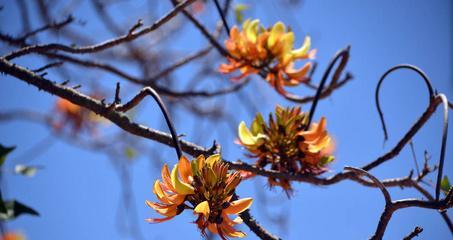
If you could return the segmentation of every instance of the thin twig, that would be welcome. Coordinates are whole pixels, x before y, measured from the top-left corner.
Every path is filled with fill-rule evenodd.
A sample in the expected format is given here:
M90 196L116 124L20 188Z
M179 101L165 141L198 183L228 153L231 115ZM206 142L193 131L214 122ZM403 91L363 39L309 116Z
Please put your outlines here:
M420 234L423 230L423 228L416 226L418 227L415 227L413 231L407 236L402 239L405 240L409 240L413 239L413 238L418 236L418 234Z
M186 0L179 3L171 10L161 18L151 25L135 33L128 33L122 36L112 39L106 41L95 45L80 47L72 47L61 44L55 43L40 45L27 46L19 50L6 55L4 57L7 61L21 56L35 52L62 51L75 54L80 54L93 53L101 51L107 49L125 42L129 42L134 40L140 37L157 29L161 26L166 23L174 17L178 12L182 10L187 6L191 4L195 0ZM136 28L135 24L132 28Z
M330 73L333 68L333 67L338 60L341 59L340 65L339 66L336 70L331 84L335 84L346 65L348 61L349 57L350 46L347 46L346 48L338 52L331 61L328 66L322 78L315 95L309 114L309 119L307 124L304 130L308 130L310 127L312 119L316 109L317 104L321 96L322 91Z

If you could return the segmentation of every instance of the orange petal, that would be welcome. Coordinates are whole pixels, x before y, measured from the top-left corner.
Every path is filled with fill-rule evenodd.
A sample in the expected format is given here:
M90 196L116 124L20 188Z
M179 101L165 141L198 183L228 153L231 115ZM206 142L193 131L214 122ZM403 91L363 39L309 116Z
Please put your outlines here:
M163 168L162 169L161 176L164 183L166 187L167 188L171 191L176 192L176 191L172 184L169 169L167 164L164 164Z
M160 214L168 217L175 216L177 211L177 206L175 205L165 205L157 203L154 203L147 200L146 203L149 207L153 208L156 212Z
M175 216L169 216L171 217L161 218L149 218L144 220L148 222L151 223L160 223L166 221L167 221L173 218Z
M299 81L303 79L304 79L311 67L311 63L309 62L308 62L301 68L297 70L296 70L291 67L286 69L286 73L291 79L295 79Z
M307 142L313 141L317 139L322 133L325 129L326 125L326 119L323 117L322 117L319 123L320 124L313 123L309 131L302 132L300 135L302 135Z
M215 234L218 234L217 228L217 224L213 224L209 223L207 227L209 231L210 231Z
M253 199L251 198L242 198L244 199L237 200L230 203L230 206L223 210L226 214L238 214L248 209L251 205L253 201Z
M242 231L238 231L231 226L227 224L223 223L219 225L222 231L226 236L238 238L242 238L246 236Z
M193 174L192 173L190 162L185 156L182 156L179 161L179 173L181 177L184 182L190 184L192 181Z

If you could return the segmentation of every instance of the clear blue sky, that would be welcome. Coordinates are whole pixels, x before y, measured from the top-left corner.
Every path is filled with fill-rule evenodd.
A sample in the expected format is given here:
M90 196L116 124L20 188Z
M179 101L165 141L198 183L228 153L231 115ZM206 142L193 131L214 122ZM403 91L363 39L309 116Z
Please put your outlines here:
M384 83L381 97L390 135L389 141L383 146L383 136L374 102L374 90L380 75L392 66L401 63L409 63L419 66L429 75L435 88L453 98L453 38L453 3L447 0L431 2L419 0L384 1L305 1L301 4L289 7L280 6L288 1L233 1L250 4L251 10L245 12L245 17L260 18L266 26L280 20L291 25L296 34L296 40L299 45L305 33L311 35L313 47L317 48L319 65L315 79L319 79L332 55L341 48L351 44L351 56L347 69L355 75L354 80L320 103L315 118L326 116L328 120L327 127L337 141L336 161L332 164L332 171L325 176L341 171L344 166L362 166L389 150L424 111L428 101L427 92L422 81L413 73L403 72L394 74ZM123 232L126 215L117 215L122 193L116 165L102 153L80 149L58 140L49 150L33 159L31 163L46 167L31 179L6 173L3 178L6 198L16 198L38 210L42 217L23 216L7 225L9 229L23 231L29 239L134 239ZM377 189L370 189L348 181L330 187L318 187L294 182L295 194L289 201L280 190L268 191L264 179L258 177L244 182L238 189L240 196L254 196L265 193L267 202L256 201L250 211L270 231L286 239L367 239L374 232L384 205L383 197ZM199 239L199 233L191 222L194 218L191 213L185 213L166 223L151 225L142 220L158 215L144 204L145 199L155 199L151 191L152 183L159 175L160 162L175 163L174 151L165 146L152 142L148 144L160 159L142 155L127 165L131 183L131 191L137 214L132 216L133 227L139 230L145 239ZM233 143L235 137L230 125L220 122L199 122L199 130L204 134L192 130L199 119L189 118L180 107L173 115L178 131L186 134L186 139L207 146L215 139L223 146L224 157L229 160L244 159L243 151ZM420 239L452 239L450 232L437 212L423 209L405 209L395 213L387 229L385 239L400 239L417 226L425 228ZM29 109L46 113L50 111L56 98L3 74L0 78L0 110ZM20 121L0 124L0 144L19 146L6 164L4 169L11 169L20 162L17 158L35 144L49 135L49 130L41 125ZM441 113L437 112L413 140L420 165L425 149L432 155L432 164L438 161L441 135ZM260 112L267 114L278 104L289 106L295 105L279 97L265 82L257 78L241 92L254 99ZM371 172L380 178L405 177L414 166L409 148L405 148L398 157ZM93 16L90 4L85 2L71 14L88 23L77 28L90 32L94 39L101 41L112 37L99 24L99 19ZM170 9L168 2L155 0L147 4L129 3L114 5L112 9L118 22L126 19L129 27L136 19L127 19L128 13L137 12L142 15L158 1L157 11L162 14ZM184 40L178 39L164 45L189 54L206 45L206 40L189 24L184 32ZM12 33L21 28L16 3L2 0L3 9L0 13L1 31ZM225 109L233 114L237 125L241 119L249 123L253 118L239 98L230 97L219 100L226 101ZM98 81L112 89L119 78L97 72L85 80L83 70L71 80L84 82L88 86L90 81ZM161 116L150 101L142 110L140 121L154 128L165 129L155 119ZM391 188L391 194L394 199L421 197L415 190ZM451 161L453 135L450 131L444 173L453 176L453 165ZM212 28L217 17L213 5L209 4L200 18ZM182 81L194 72L193 65L188 65L174 76ZM34 58L24 58L17 62L33 68L42 64ZM287 220L285 228L270 218L283 216ZM213 77L212 84L206 86L208 90L216 87L221 80ZM55 72L50 71L49 77L62 81ZM106 126L108 133L119 129L114 126ZM131 91L123 94L130 96L138 87L130 86ZM144 21L148 24L157 18L148 16ZM250 239L257 238L243 226ZM123 69L132 73L138 73L126 65ZM294 89L303 94L309 90ZM33 29L41 25L33 21ZM45 35L39 40L50 41ZM2 44L1 53L7 51ZM181 15L178 20L186 21ZM433 173L429 178L435 180Z

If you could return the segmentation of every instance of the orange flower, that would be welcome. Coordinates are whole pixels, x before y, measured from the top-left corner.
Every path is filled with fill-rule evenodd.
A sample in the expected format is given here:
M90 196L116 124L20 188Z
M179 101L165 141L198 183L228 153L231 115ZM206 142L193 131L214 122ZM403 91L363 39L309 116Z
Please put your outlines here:
M332 155L333 150L333 146L331 138L326 130L326 120L323 116L319 123L312 123L309 130L305 130L308 120L308 114L301 111L300 107L290 108L284 108L276 106L275 119L271 113L269 117L269 124L266 124L261 114L257 114L249 129L244 122L240 123L238 131L239 140L239 144L245 147L250 153L250 157L259 158L255 164L259 167L263 168L270 164L270 169L286 173L317 174L321 174L327 170L327 165L335 159ZM289 194L292 190L290 183L287 179L268 178L270 186L280 186Z
M230 30L230 38L225 41L226 48L232 57L228 59L228 64L221 64L218 70L222 73L228 74L239 70L242 74L231 79L237 80L242 78L251 74L264 73L268 82L281 94L287 94L283 87L288 86L296 86L308 80L307 75L312 65L309 61L299 69L294 69L294 62L298 60L310 59L314 58L316 50L310 50L311 41L309 36L306 37L302 46L297 49L293 49L294 41L294 33L286 28L282 22L277 22L271 29L266 30L260 24L258 19L252 21L249 19L243 23L241 32L236 25Z
M145 220L151 223L156 223L166 221L171 219L186 209L193 209L194 214L198 216L195 222L204 236L207 229L215 234L219 234L222 239L227 239L227 237L245 237L244 233L235 229L234 226L242 222L239 216L233 220L228 215L238 214L249 208L253 200L250 198L244 198L233 202L232 197L234 192L241 179L239 172L234 172L228 173L228 165L222 162L220 155L216 154L206 158L202 155L191 161L183 156L170 172L167 165L164 165L162 172L162 181L158 180L155 181L153 190L159 202L146 201L146 204L160 214L165 218L150 218Z
M20 233L16 232L8 232L4 234L1 238L1 240L24 240L26 239L24 235Z
M74 104L63 98L59 98L55 104L55 110L59 118L53 125L54 129L58 131L62 130L64 127L69 125L72 129L73 134L76 134L85 129L89 131L93 134L95 134L95 128L96 124L100 122L101 118L89 110Z

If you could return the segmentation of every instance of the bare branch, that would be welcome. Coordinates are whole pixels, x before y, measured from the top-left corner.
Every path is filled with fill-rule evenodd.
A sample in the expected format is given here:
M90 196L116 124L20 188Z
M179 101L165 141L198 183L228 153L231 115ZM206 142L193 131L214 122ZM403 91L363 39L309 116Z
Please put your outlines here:
M94 45L82 47L72 47L60 44L55 43L40 45L28 46L17 51L11 53L3 57L7 60L10 60L24 55L36 52L40 53L44 52L53 51L62 51L70 53L79 54L93 53L101 51L123 43L133 41L139 37L151 32L157 29L161 26L166 23L174 17L178 12L182 10L187 6L191 4L195 0L186 0L176 5L176 6L170 11L165 15L153 24L135 33L128 33L124 35L117 38L111 39L101 43ZM132 27L135 28L136 24Z
M418 234L420 234L423 230L423 228L416 226L418 227L415 227L413 231L407 236L402 239L405 240L409 240L413 239L413 238L418 236Z

